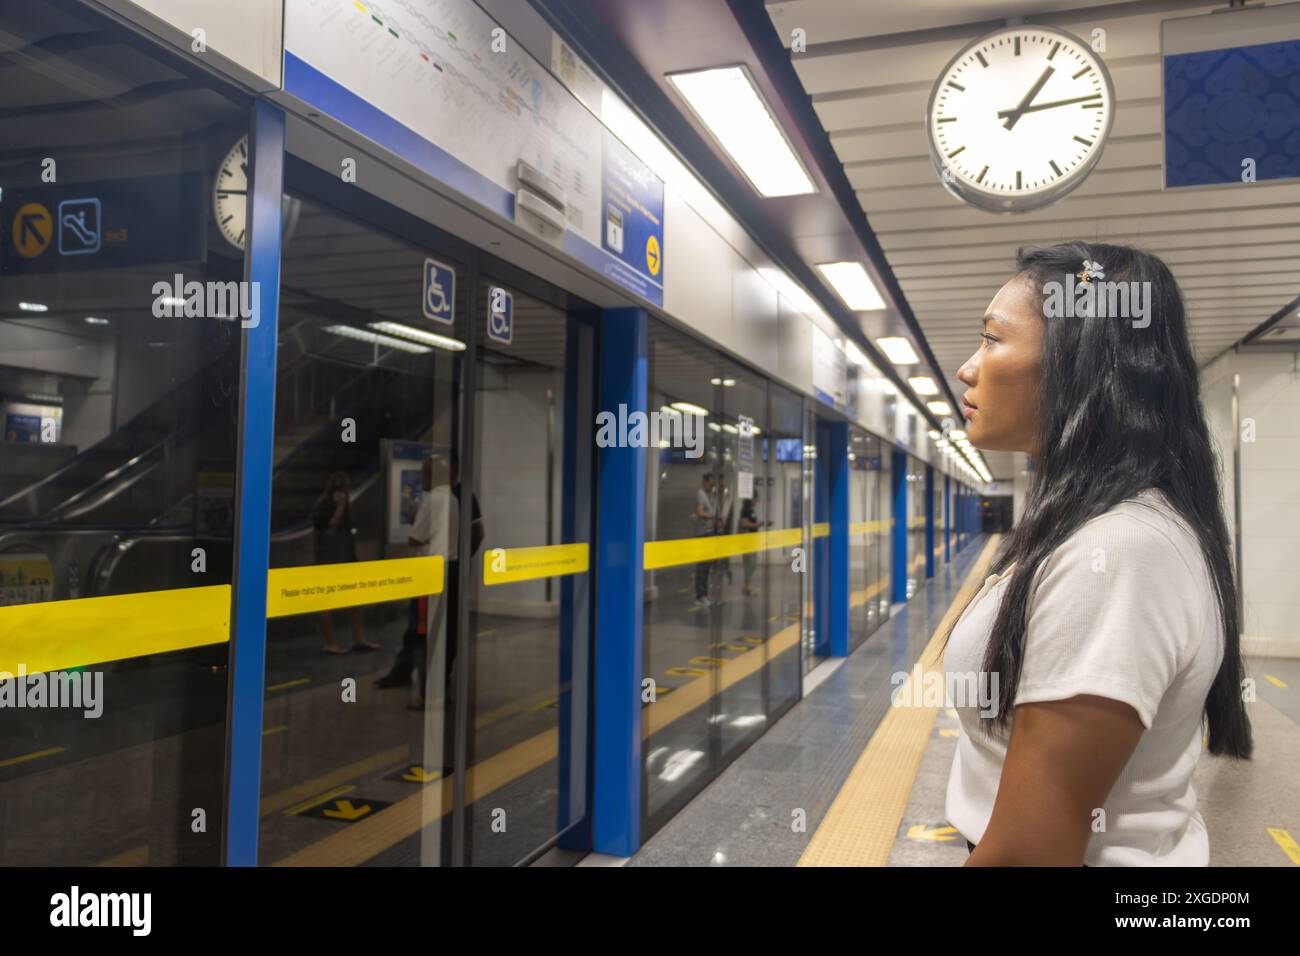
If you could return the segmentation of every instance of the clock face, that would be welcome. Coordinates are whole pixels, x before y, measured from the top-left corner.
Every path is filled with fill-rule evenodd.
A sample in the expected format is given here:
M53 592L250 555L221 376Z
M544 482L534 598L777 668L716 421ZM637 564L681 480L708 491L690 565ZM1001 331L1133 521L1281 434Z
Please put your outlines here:
M949 63L932 92L926 118L931 151L945 186L965 201L993 211L1023 211L1049 205L1079 185L1099 159L1113 116L1115 92L1104 64L1085 42L1053 28L1024 25L1002 29L970 44Z
M216 223L225 239L233 246L242 252L245 248L247 219L248 161L248 138L246 134L231 149L222 161L215 176L213 191L213 206Z

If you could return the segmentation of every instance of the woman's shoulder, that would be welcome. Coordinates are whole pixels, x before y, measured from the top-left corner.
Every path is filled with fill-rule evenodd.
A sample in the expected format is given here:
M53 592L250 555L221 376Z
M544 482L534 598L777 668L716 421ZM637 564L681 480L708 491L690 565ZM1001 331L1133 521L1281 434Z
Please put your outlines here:
M1148 488L1081 524L1053 553L1051 563L1059 565L1071 561L1084 561L1091 566L1110 561L1118 562L1136 571L1156 573L1184 572L1193 578L1200 576L1197 568L1203 564L1198 537L1164 493L1157 488Z

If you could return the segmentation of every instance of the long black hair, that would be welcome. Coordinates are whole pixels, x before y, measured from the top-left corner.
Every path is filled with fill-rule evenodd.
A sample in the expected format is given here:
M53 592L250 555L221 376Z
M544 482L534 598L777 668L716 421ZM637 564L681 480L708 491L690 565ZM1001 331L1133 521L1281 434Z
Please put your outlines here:
M1205 703L1210 753L1248 759L1254 746L1242 696L1243 671L1237 617L1238 601L1220 492L1220 465L1213 450L1199 397L1198 372L1189 342L1181 293L1168 267L1154 255L1130 247L1076 241L1042 248L1022 248L1017 254L1017 271L1045 296L1047 283L1066 284L1090 262L1102 266L1105 282L1147 283L1149 314L1135 319L1101 315L1063 317L1037 296L1044 322L1035 467L1022 518L995 554L992 571L999 574L1014 563L983 662L985 672L999 674L999 703L993 726L1005 728L1012 710L1024 654L1028 604L1036 570L1082 524L1147 489L1159 489L1196 534L1214 583L1225 634L1224 656ZM958 617L952 616L945 643Z

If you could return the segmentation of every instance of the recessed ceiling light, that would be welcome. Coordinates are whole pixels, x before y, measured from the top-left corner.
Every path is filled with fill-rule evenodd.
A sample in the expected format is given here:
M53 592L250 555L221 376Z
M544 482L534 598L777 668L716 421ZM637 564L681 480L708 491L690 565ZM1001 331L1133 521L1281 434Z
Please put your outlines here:
M369 323L370 327L385 333L451 351L462 351L466 349L466 343L459 340L441 335L400 323L388 321Z
M25 302L19 302L18 305L19 309L23 311L34 312L48 312L48 306L44 304Z
M692 403L682 401L672 403L671 407L685 413L696 415L708 415L708 410Z
M83 319L86 324L102 326L110 324L108 319L102 318L100 317L88 316Z
M818 269L849 308L856 311L867 310L878 310L886 308L884 301L862 263L851 261L816 264Z
M891 362L897 365L903 365L918 364L920 360L909 340L903 337L884 337L876 339L876 343Z
M714 377L710 379L710 384L714 386L720 386L723 380L719 377Z
M951 407L947 402L939 401L926 402L927 408L935 415L943 416L950 415L952 411Z
M721 427L718 423L714 422L709 422L708 425L709 428L714 431L722 431Z
M722 380L723 387L734 387L736 383L736 380L732 378L726 378Z
M418 354L430 352L429 347L394 337L380 334L351 326L341 325L326 326L324 331L340 336L371 344L384 346L398 350Z
M669 74L667 78L761 196L768 197L807 194L817 191L814 183L744 66L731 66L712 69Z
M908 378L908 383L919 396L939 394L939 390L933 379L927 376L917 376Z

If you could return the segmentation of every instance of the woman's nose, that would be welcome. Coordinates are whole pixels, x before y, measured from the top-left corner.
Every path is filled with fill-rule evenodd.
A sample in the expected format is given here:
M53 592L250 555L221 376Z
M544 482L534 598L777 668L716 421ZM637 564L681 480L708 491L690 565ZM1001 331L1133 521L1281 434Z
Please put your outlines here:
M971 356L959 369L957 373L957 378L965 384L973 387L976 383L976 368L977 360L976 356Z

